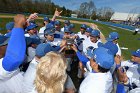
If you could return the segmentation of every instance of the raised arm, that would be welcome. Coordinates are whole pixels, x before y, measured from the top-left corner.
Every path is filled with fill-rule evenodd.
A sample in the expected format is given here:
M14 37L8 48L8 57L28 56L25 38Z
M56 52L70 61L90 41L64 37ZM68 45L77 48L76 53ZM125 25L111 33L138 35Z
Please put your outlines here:
M78 50L74 44L72 47L72 49L76 52L76 56L77 55L79 60L81 61L84 66L86 66L86 65L89 60L86 56L82 55Z
M61 10L60 13L57 9L57 7L54 14L54 15L52 19L52 21L56 21L55 20L58 15L59 17L62 12Z
M3 68L7 71L12 71L18 68L21 63L23 62L25 55L26 46L24 34L24 29L23 29L26 23L26 19L24 15L19 14L14 17L15 25L15 26L12 30L12 34L8 43L7 50L6 49L6 54L2 62L2 64Z

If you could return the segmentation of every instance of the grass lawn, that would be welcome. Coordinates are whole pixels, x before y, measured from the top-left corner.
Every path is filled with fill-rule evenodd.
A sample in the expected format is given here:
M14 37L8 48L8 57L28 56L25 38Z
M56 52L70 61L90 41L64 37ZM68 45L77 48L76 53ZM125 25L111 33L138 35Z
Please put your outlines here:
M114 27L112 27L105 25L97 23L95 24L97 24L99 28L105 36L106 37L107 37L109 33L113 31L118 32L120 36L119 43L120 47L126 47L129 49L127 50L122 50L122 55L123 55L125 59L129 59L131 54L129 53L133 50L137 50L136 49L140 48L140 40L137 39L140 38L140 34L134 35L131 34L134 33L123 29L122 29ZM4 33L2 34L6 33L5 24L8 22L13 21L13 18L0 18L0 28L2 28L0 31L0 33ZM40 19L36 20L36 23L39 25L38 30L39 28L39 27L43 26L42 21L43 20ZM80 27L80 24L75 24L75 32L78 32ZM63 26L63 23L62 24Z

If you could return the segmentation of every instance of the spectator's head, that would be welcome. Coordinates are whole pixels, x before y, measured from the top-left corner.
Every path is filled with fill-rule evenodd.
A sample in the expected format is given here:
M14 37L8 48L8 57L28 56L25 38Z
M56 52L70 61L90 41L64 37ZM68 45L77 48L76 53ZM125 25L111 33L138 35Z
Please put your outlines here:
M116 32L112 32L109 34L109 38L108 36L107 41L111 41L115 43L116 45L117 43L118 38L119 40L119 34Z
M4 36L0 36L0 58L4 57L6 52L7 45L9 40L9 38Z
M14 22L10 22L6 24L6 28L7 32L10 32L14 27Z
M90 41L94 43L96 43L98 41L100 34L101 33L97 30L93 30L90 35Z
M137 51L132 52L131 61L136 62L140 64L140 49L135 50Z
M112 67L114 63L114 55L112 55L111 51L109 49L102 47L98 47L100 48L97 48L93 51L91 51L93 52L88 55L91 57L90 62L90 64L92 68L95 72L100 72L104 73L110 70L111 66Z
M51 20L47 17L44 17L43 21L44 19L44 25L46 26L50 21Z
M82 24L80 28L81 33L84 34L87 27L87 25L83 24Z
M47 53L44 57L41 58L37 67L35 82L34 85L35 83L35 87L38 93L63 93L64 88L64 84L67 76L66 73L66 61L65 59L61 54L53 52L51 52Z

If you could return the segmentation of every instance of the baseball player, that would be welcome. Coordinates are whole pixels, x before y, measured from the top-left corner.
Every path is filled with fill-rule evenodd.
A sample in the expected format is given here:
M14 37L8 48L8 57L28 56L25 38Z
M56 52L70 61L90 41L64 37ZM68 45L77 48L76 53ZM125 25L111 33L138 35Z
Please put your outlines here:
M10 22L6 24L6 28L7 32L5 35L6 37L10 37L11 35L11 31L14 27L14 22Z
M91 46L95 48L98 48L98 43L101 43L101 41L99 37L100 37L100 32L97 30L92 30L90 34L90 39L87 39L83 41L83 52L86 56L87 50L87 49L90 45Z
M91 33L93 30L91 27L87 27L89 28L86 28L85 34L87 37L88 38L89 38Z
M112 32L109 34L109 38L108 36L107 41L110 41L115 43L118 47L118 52L115 54L121 56L121 50L118 43L119 35L117 32Z
M131 60L123 61L121 63L121 59L119 58L118 57L116 61L117 67L117 69L118 79L121 84L124 84L125 88L125 92L128 93L132 91L134 92L132 93L138 93L140 92L139 87L140 89L140 49L135 50L137 51L132 52ZM117 93L119 93L118 91Z
M81 38L87 39L87 35L86 37L85 33L87 26L88 25L83 24L82 24L80 28L80 32L77 33L78 37Z
M39 33L40 34L38 34L40 38L44 40L45 39L44 36L44 30L46 29L46 25L49 23L54 24L55 22L56 17L57 17L58 15L59 17L62 12L61 10L60 13L57 9L57 7L55 11L55 12L51 21L50 20L48 17L44 17L44 23L43 21L44 26L40 28Z
M27 54L28 58L27 56L27 62L31 62L35 55L35 50L37 46L37 45L41 43L39 39L34 38L26 37L26 42L27 50Z
M63 35L57 33L56 35L55 30L55 29L53 24L49 23L46 27L46 30L44 31L44 35L46 39L45 43L46 42L51 44L51 46L59 46L61 43L63 36ZM55 36L55 37L54 38L54 36Z
M62 28L61 29L62 32L64 32L64 28L70 25L70 21L69 20L65 20L64 23L64 27Z
M26 27L25 31L27 32L25 35L25 37L32 37L33 36L34 37L35 36L39 39L38 35L35 33L37 33L37 29L35 29L39 26L37 24L33 24L31 23L30 25Z
M22 85L23 79L22 75L19 70L18 68L21 63L23 62L25 54L26 47L24 33L24 29L23 29L26 23L26 19L24 15L19 14L14 17L14 20L15 26L12 30L12 32L9 42L8 39L4 38L3 39L1 43L0 41L0 52L1 50L0 55L1 55L0 62L0 93L21 93L22 91ZM7 45L8 43L8 47Z
M110 50L103 47L100 47L91 52L90 58L91 56L90 60L84 56L79 52L75 46L71 47L74 49L79 59L84 65L85 66L87 67L90 73L88 74L81 84L79 89L79 93L110 93L112 89L112 76L109 70L113 66L114 62L114 54L113 56Z
M55 32L61 33L61 22L57 20L54 22L55 30Z

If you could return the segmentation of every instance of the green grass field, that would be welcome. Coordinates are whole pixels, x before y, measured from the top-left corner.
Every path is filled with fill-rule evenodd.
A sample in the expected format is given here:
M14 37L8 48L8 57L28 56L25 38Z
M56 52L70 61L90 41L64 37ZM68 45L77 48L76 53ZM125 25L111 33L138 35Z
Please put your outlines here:
M113 31L118 32L120 36L119 43L120 47L126 47L129 49L127 50L122 50L122 55L123 55L125 59L129 59L131 55L130 53L132 50L136 50L136 49L140 48L140 40L137 39L140 38L140 34L134 35L131 34L134 33L123 29L122 29L114 27L112 27L105 25L97 23L95 24L97 24L99 28L105 36L106 37L107 37L109 33ZM0 18L0 28L2 28L2 30L0 30L0 33L4 34L5 32L6 34L5 24L8 22L13 21L13 18ZM35 21L37 22L36 23L39 25L38 30L42 25L43 27L42 21L43 20L39 19ZM80 24L75 24L75 32L78 32L80 27ZM62 24L63 26L63 23Z

